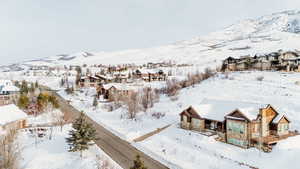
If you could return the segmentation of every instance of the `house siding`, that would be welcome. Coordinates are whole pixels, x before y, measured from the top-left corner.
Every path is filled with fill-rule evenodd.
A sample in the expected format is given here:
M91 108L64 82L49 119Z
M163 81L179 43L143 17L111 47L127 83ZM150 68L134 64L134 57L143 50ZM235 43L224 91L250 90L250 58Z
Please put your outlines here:
M246 121L242 121L227 119L226 122L226 128L227 142L231 144L246 148L249 146L248 135L248 125Z

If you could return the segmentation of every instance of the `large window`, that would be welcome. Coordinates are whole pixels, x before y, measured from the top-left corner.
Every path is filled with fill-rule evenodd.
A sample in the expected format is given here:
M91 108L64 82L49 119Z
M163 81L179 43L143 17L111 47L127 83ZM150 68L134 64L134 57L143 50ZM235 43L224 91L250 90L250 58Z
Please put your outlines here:
M240 134L244 134L245 128L244 124L242 123L238 123L230 121L227 123L227 128L228 130L233 132L236 133Z

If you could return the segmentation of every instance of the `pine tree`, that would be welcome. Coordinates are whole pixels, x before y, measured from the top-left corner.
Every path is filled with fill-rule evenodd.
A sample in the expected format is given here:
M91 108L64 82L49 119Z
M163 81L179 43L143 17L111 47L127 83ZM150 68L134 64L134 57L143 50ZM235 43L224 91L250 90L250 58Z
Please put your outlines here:
M35 83L35 88L39 88L39 85L37 80Z
M69 152L75 152L80 151L80 157L82 157L82 153L83 151L88 149L89 147L89 146L93 145L92 141L97 139L96 136L96 131L92 126L91 124L87 123L83 114L83 111L75 121L72 125L73 128L74 129L69 132L70 137L66 138L66 140L69 146Z
M93 102L93 106L96 107L98 106L97 96L95 96Z
M144 166L144 162L140 159L140 155L137 155L135 161L134 159L134 163L133 167L129 168L132 169L146 169L148 168Z
M27 94L28 92L28 85L26 81L24 80L23 79L20 89L20 93L23 94Z

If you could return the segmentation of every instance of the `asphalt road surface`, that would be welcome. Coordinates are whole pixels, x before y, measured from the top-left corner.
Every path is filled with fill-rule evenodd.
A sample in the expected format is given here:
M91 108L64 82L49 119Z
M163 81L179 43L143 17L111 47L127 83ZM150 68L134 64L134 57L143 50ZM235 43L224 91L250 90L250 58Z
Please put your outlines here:
M85 116L88 122L93 125L97 132L97 137L100 138L94 142L108 155L117 163L123 168L128 169L133 166L133 162L137 154L139 154L146 167L149 169L167 169L169 168L155 160L149 156L137 149L128 142L120 138L87 116ZM58 98L61 110L65 113L65 119L71 122L82 113L76 109L54 91L49 91Z

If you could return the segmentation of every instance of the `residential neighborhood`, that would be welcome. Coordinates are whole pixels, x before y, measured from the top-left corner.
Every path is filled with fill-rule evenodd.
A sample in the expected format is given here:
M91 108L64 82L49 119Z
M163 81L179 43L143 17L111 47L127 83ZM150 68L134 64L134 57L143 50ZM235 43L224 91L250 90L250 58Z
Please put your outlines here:
M121 1L117 2L109 1L35 1L31 0L23 1L10 0L2 3L0 9L2 24L0 31L1 52L0 75L0 169L298 169L300 149L300 11L300 4L292 0L281 2L267 0L254 2L246 0L237 2L226 1Z

